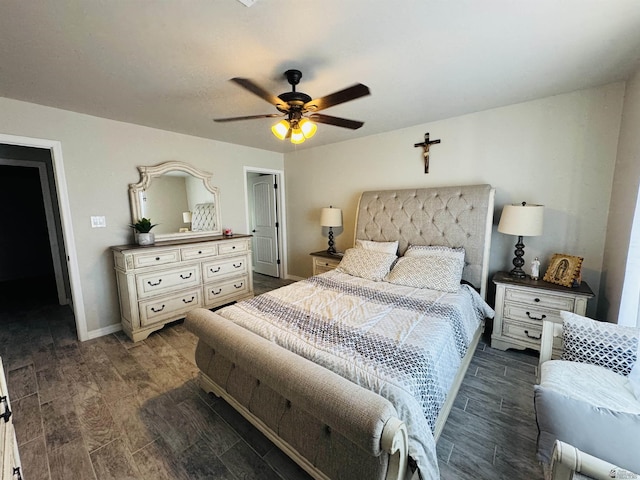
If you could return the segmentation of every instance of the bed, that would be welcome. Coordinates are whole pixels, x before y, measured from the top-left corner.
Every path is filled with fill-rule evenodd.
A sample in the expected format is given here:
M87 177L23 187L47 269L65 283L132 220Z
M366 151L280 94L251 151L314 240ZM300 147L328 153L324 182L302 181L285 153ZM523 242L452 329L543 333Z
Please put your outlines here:
M197 308L188 314L186 324L199 338L196 351L200 387L225 399L313 477L324 479L430 479L439 477L435 446L484 327L484 319L494 314L483 299L486 294L494 193L489 184L421 189L365 192L361 196L357 212L354 248L347 250L339 268L214 312Z

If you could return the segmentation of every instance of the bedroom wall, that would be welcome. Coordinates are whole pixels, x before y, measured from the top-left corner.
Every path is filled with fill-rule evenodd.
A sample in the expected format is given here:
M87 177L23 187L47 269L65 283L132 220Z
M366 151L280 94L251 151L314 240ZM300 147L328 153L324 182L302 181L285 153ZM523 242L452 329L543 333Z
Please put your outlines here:
M311 274L310 252L327 248L319 222L320 208L330 205L344 209L344 230L336 239L336 247L341 251L352 245L356 207L360 193L366 190L390 188L406 188L485 183L492 184L496 189L495 226L498 221L504 204L524 201L545 205L544 235L525 238L526 271L535 256L541 257L543 273L553 252L584 256L583 277L596 293L599 289L608 213L622 108L624 83L617 83L435 122L337 144L298 151L285 155L285 169L288 198L287 212L289 225L289 274L305 278ZM510 269L516 237L500 234L494 225L490 262L491 272ZM420 150L413 145L422 141L427 131L433 139L441 139L442 143L431 148L430 174L425 174ZM596 302L589 303L588 313L595 314ZM317 135L322 135L322 129L331 127L320 126Z
M624 103L611 200L610 204L603 266L602 285L600 292L601 300L598 305L598 318L602 318L614 323L618 323L619 303L625 279L632 221L635 211L640 182L640 111L640 68L626 84ZM639 273L631 270L628 274L635 276L635 280L628 280L637 285ZM640 259L634 259L636 269Z
M8 99L0 97L0 133L61 141L83 297L89 336L98 335L119 324L119 311L110 246L130 243L132 239L128 194L128 184L139 181L138 165L152 165L171 160L179 160L213 173L213 184L219 187L222 219L223 224L238 232L246 231L243 166L277 169L283 169L283 159L281 154L144 127ZM91 215L106 215L107 227L92 229L90 223Z

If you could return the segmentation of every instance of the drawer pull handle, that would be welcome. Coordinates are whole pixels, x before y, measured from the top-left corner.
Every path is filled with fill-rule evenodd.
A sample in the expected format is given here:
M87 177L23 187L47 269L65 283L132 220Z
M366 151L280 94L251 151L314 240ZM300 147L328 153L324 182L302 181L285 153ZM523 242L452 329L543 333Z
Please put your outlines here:
M221 269L221 267L216 267L218 268L214 270L213 268L210 268L210 272L213 273L218 273Z
M234 282L234 286L237 290L238 289L243 287L243 283L240 283L240 285L236 285Z
M232 249L236 249L236 246L232 246Z
M214 295L217 295L221 293L222 289L221 288L217 290L219 291L215 291L213 290L210 292Z
M155 260L158 261L160 260L160 257L155 257Z
M161 284L162 280L163 279L159 279L156 283L153 283L150 281L147 282L149 286L157 286Z
M161 308L157 309L155 307L151 307L151 311L155 313L157 313L163 311L165 307L164 303Z
M198 254L202 254L202 251L200 250L199 249Z
M539 298L535 298L534 300L536 303L541 301L540 300Z
M193 273L194 272L190 272L188 276L184 276L181 274L180 273L180 278L184 280L189 279L192 277Z
M239 268L242 267L243 263L242 265L242 262L241 262L238 264L233 263L233 267L235 268Z
M186 304L188 304L193 302L195 298L195 296L192 296L190 300L187 300L183 298L182 301Z
M5 408L4 412L0 415L4 420L5 423L7 423L12 414L11 410L9 408L8 399L7 401L7 396L3 396L1 397L0 398L0 403L4 403L5 407Z
M547 315L543 314L539 317L532 316L530 313L530 312L527 311L526 314L530 319L535 320L541 321L545 319Z
M16 477L16 480L22 480L21 469L20 467L14 467L12 471L12 477ZM16 476L17 474L17 478Z
M539 336L534 336L529 334L528 330L524 330L525 335L529 338L536 340L540 340L542 335L543 334L537 335Z

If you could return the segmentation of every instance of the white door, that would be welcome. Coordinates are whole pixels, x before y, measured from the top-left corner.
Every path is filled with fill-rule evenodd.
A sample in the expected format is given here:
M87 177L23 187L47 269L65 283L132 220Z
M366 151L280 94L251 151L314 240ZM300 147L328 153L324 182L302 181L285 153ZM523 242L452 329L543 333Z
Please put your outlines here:
M249 178L250 197L252 201L252 212L251 216L252 228L253 258L254 272L275 277L279 277L278 238L277 208L276 197L276 175L268 174Z

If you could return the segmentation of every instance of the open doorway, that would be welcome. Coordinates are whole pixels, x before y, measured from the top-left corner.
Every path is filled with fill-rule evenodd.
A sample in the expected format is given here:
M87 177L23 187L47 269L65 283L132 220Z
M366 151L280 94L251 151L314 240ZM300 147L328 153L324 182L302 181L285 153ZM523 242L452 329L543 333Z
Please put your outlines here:
M88 335L79 272L63 163L61 143L57 141L4 134L0 134L1 157L20 164L24 168L36 168L38 171L40 194L45 207L45 220L48 216L54 220L47 222L46 233L41 234L49 239L48 246L43 248L50 251L51 256L49 260L54 264L53 268L56 286L57 304L70 304L77 337L81 341L89 339ZM4 220L7 228L2 228L3 234L16 237L22 234L21 229L24 223L30 220L24 213L14 199L11 203L10 218ZM38 295L38 285L31 282L29 286L32 297ZM29 162L35 162L37 166L32 165L25 167Z
M277 278L285 278L285 243L284 198L284 189L282 171L245 167L245 185L247 212L247 224L252 235L252 266L255 273Z

